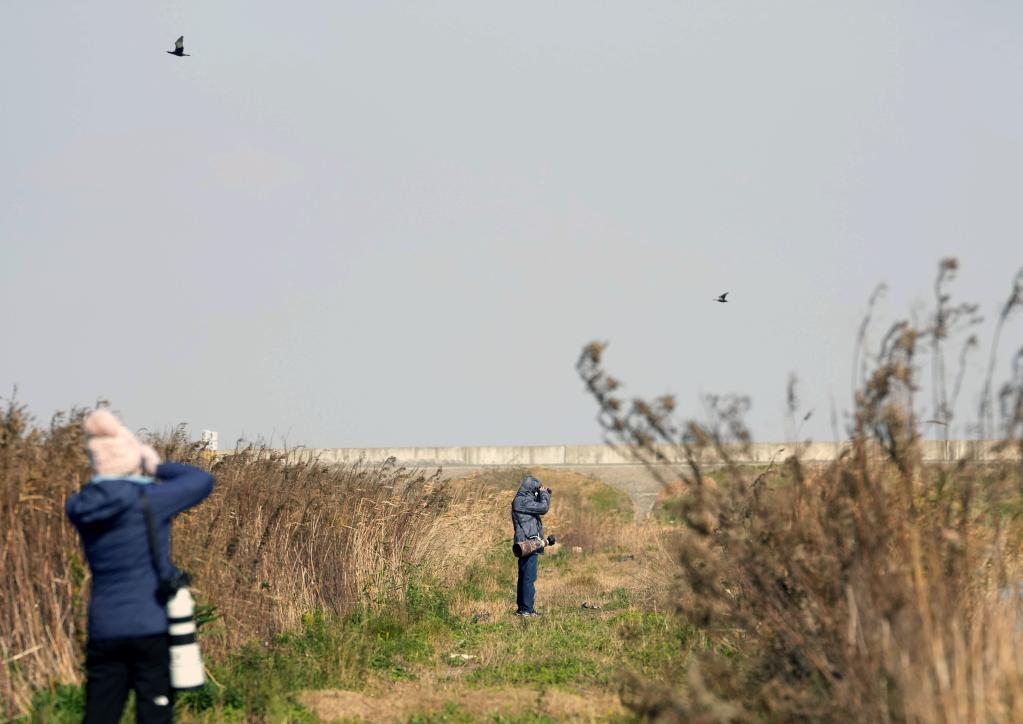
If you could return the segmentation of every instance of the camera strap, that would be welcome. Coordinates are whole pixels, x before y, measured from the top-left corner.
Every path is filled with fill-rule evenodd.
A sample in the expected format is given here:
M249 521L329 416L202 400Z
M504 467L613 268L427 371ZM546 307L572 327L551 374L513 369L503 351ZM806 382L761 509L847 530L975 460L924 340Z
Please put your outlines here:
M147 493L143 490L141 494L141 500L147 531L147 535L152 563L162 588L166 580L161 571L159 562L155 520L154 516Z
M171 563L170 575L165 575L161 569L158 553L155 518L147 494L143 490L142 495L142 503L152 564L157 577L158 583L157 596L164 601L170 599L179 589L187 586L190 578L186 572L177 571Z

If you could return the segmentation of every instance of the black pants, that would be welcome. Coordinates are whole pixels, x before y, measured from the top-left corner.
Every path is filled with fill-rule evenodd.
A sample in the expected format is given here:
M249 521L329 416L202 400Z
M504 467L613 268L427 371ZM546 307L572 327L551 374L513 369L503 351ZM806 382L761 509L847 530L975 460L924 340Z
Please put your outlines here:
M130 689L134 689L136 696L136 721L140 724L160 724L172 722L174 695L170 682L170 661L168 635L161 635L122 639L90 640L87 645L86 658L86 702L84 724L118 724Z

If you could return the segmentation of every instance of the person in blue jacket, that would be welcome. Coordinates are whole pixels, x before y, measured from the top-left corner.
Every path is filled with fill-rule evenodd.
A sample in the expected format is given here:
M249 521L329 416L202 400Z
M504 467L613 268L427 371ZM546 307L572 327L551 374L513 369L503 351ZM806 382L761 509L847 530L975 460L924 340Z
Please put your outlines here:
M199 503L211 493L214 478L207 472L185 464L163 463L151 447L143 444L107 410L94 411L85 422L89 456L95 474L83 488L66 501L66 515L77 528L92 575L91 594L88 609L88 638L86 648L86 687L85 724L119 723L129 690L136 691L136 721L147 723L172 722L174 693L171 687L168 620L158 581L175 572L170 561L170 524L175 515ZM147 499L155 524L157 555L151 553L143 500Z
M551 490L543 487L535 477L528 475L522 479L519 489L513 499L511 513L514 532L514 541L519 542L532 538L544 538L544 531L541 517L549 511ZM517 607L516 615L527 617L542 615L534 609L535 600L535 583L538 573L538 561L543 552L542 548L537 552L518 558Z

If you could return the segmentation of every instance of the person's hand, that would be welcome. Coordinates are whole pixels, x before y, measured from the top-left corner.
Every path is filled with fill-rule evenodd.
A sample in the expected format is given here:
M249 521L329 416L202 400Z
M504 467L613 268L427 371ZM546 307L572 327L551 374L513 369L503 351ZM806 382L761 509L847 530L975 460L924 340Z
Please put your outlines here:
M159 454L149 445L141 445L141 461L144 474L150 476L155 476L156 470L161 462Z

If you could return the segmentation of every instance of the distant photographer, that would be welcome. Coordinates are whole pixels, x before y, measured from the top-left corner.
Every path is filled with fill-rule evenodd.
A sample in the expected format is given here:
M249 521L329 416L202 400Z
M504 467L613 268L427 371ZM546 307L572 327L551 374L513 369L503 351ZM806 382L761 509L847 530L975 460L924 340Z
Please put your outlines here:
M516 551L525 548L521 544L531 541L538 541L537 549L518 558L517 608L516 615L524 617L533 617L542 615L534 609L535 589L535 582L537 578L539 556L543 554L544 532L541 517L549 511L550 506L551 490L542 486L539 480L530 475L523 478L519 488L512 502L512 518Z
M66 513L79 532L92 575L91 594L88 611L85 724L117 724L130 690L136 691L136 721L142 724L160 724L173 721L174 692L171 681L171 640L167 609L168 581L180 582L184 576L170 564L170 525L174 516L204 500L212 491L213 479L207 472L188 465L162 462L152 446L144 445L107 410L94 411L85 422L88 452L95 475L66 504Z

